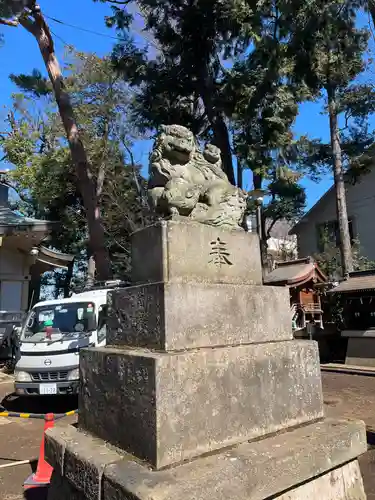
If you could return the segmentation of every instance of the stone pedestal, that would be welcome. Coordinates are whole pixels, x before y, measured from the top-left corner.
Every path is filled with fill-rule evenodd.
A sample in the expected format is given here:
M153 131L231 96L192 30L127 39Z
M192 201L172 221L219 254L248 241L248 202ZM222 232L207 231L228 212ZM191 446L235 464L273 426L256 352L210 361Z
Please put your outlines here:
M262 286L258 240L256 235L239 232L228 232L202 225L164 222L138 232L133 237L133 287L112 292L109 302L108 348L83 350L80 365L82 380L79 409L79 428L48 431L46 439L46 454L55 471L49 498L55 500L66 498L112 500L194 500L219 499L247 500L320 498L324 500L366 499L356 457L366 450L366 433L364 423L324 420L318 349L315 342L292 340L288 289Z

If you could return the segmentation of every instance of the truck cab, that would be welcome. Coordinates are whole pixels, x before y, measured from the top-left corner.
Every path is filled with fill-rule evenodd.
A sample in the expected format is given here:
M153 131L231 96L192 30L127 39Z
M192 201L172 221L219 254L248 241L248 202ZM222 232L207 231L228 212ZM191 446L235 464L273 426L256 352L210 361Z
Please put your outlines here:
M36 304L30 311L22 327L20 342L20 356L15 368L15 388L16 394L24 396L66 395L78 393L79 384L79 353L82 348L104 346L106 342L107 295L112 287L101 289L96 289L73 295L69 298L43 301Z

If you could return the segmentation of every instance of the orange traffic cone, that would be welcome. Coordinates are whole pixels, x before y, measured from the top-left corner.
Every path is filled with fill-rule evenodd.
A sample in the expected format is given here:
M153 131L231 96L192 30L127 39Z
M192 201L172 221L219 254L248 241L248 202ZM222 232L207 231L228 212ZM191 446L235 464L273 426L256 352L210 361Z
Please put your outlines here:
M45 461L44 442L44 435L47 430L54 427L54 413L50 413L45 415L45 421L42 440L40 448L38 463L36 472L26 479L24 483L24 489L28 489L40 487L44 487L49 486L52 473L54 469Z

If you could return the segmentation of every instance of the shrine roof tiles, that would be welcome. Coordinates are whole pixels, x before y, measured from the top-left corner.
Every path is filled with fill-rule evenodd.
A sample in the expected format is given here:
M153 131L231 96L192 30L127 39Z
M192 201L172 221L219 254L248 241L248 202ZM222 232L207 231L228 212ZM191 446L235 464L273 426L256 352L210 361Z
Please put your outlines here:
M359 271L350 273L348 279L343 281L336 287L329 292L331 293L343 293L356 291L360 291L375 290L375 270L370 270L368 271Z
M315 282L322 283L327 281L327 279L321 271L314 260L308 256L307 258L284 262L276 263L276 268L264 278L264 283L268 285L281 285L295 287L299 286L311 280Z

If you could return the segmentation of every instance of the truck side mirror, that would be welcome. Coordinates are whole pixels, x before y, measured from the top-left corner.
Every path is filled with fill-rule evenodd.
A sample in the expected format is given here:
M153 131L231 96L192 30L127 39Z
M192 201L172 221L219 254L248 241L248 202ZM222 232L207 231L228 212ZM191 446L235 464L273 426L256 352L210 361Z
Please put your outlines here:
M100 330L106 322L107 318L107 306L105 305L103 305L99 311L98 328L98 330Z

